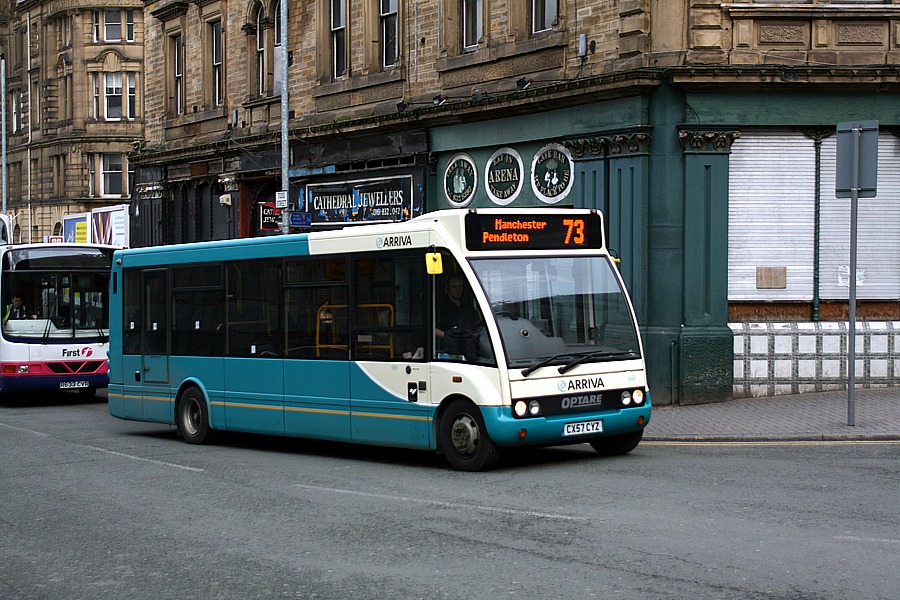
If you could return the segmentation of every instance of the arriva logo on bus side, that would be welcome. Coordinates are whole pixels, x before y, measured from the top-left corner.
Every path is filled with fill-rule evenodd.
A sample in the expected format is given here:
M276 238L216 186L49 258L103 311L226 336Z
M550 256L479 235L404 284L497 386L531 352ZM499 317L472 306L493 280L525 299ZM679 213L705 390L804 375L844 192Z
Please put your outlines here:
M378 249L387 248L394 248L408 246L412 246L411 236L408 235L404 236L389 236L382 238L380 237L376 239L376 245Z
M84 358L92 356L93 350L89 347L84 347L80 349L68 349L62 348L61 353L62 357L67 358L71 358L82 357Z
M598 389L605 387L602 378L598 377L591 377L587 378L564 380L560 380L558 384L558 389L562 392L567 392Z

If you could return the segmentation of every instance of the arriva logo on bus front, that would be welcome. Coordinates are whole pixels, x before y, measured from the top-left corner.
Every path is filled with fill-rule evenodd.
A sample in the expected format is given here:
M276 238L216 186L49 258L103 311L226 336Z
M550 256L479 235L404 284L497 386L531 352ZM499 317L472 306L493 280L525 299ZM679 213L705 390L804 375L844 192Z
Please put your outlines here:
M587 378L564 380L560 380L558 384L558 389L562 392L568 392L582 390L591 390L605 387L602 378L598 377Z
M84 347L80 349L68 349L64 348L60 351L63 358L86 358L92 356L93 350L89 347Z

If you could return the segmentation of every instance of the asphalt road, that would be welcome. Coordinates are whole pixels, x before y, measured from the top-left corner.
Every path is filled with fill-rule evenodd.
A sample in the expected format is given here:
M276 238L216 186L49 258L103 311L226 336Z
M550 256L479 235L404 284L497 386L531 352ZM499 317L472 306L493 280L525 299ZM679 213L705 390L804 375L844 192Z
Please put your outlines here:
M225 436L212 446L191 446L180 441L171 427L120 421L109 416L104 402L82 403L72 396L31 405L0 405L0 595L1 599L376 598L900 598L900 443L692 444L644 443L626 457L600 458L587 446L529 451L503 461L498 469L482 474L449 471L441 458L426 453L241 435Z

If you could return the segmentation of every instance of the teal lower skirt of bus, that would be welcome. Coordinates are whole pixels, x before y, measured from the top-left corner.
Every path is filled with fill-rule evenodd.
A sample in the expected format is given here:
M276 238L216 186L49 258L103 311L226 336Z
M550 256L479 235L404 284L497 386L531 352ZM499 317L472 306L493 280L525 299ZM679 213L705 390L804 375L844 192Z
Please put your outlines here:
M513 417L509 407L482 407L482 412L489 435L496 444L504 447L558 445L583 443L609 436L631 433L642 430L650 422L651 408L649 400L642 406L614 410L518 419Z

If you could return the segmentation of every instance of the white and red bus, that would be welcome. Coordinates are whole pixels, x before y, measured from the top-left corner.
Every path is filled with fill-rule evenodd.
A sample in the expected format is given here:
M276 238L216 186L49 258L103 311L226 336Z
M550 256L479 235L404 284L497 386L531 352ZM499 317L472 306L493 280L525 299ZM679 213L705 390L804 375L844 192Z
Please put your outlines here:
M112 257L115 247L89 244L42 243L7 245L0 247L0 300L2 304L2 325L0 339L0 392L6 394L61 390L77 390L87 395L108 386L107 350L108 346L109 282Z

